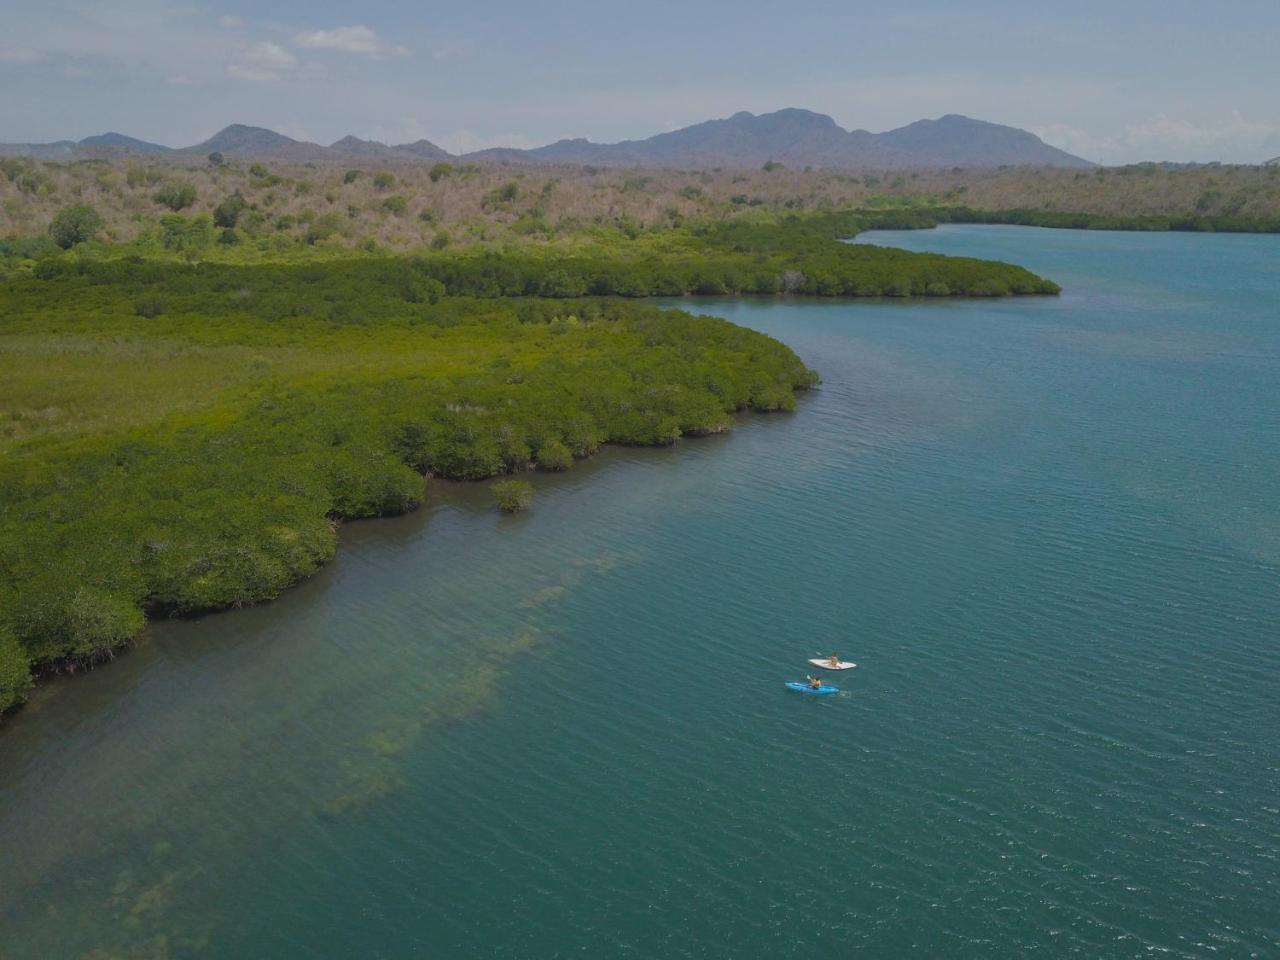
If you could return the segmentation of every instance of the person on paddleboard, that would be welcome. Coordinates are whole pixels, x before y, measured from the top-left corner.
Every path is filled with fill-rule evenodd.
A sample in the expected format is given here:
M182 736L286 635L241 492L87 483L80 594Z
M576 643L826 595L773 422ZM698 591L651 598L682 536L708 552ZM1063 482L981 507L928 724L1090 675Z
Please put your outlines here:
M831 653L828 658L828 663L831 668L838 668L840 664L839 658L836 653Z

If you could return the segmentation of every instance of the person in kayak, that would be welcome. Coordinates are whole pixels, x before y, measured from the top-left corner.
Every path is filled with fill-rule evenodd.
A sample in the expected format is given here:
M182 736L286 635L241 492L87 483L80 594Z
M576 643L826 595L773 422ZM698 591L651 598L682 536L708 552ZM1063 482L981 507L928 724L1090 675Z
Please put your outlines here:
M822 685L822 680L818 677L809 676L808 679L809 688L815 690L819 689Z
M835 652L829 655L828 661L828 665L832 668L837 668L840 664L839 658Z

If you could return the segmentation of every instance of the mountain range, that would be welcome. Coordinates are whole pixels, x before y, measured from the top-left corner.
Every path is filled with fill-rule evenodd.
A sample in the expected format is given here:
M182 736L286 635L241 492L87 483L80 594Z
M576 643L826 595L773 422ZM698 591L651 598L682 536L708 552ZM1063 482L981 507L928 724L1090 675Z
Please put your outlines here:
M786 165L833 169L1030 166L1047 167L1089 167L1093 163L1046 144L1029 131L952 114L877 134L862 130L844 130L829 116L802 109L790 108L760 115L741 112L725 119L711 120L643 139L607 144L572 138L532 149L496 148L455 156L427 140L393 146L348 135L328 146L296 140L265 128L233 124L201 143L185 148L172 148L114 133L44 144L0 144L0 154L32 156L45 159L68 159L136 154L159 156L203 156L213 152L234 156L307 162L346 161L399 162L461 160L515 164L557 164L638 167L706 167L755 168L771 160Z

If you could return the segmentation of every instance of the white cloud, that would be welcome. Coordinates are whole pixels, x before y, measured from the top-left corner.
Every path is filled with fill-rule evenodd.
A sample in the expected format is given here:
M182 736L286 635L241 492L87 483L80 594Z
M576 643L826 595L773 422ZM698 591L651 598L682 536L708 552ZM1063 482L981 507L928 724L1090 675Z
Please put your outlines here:
M278 44L270 41L261 41L248 47L236 61L228 65L227 70L228 75L236 79L263 82L278 80L282 74L296 66L297 62L293 54Z
M23 47L7 47L0 47L0 62L13 63L34 63L45 59L45 54L39 50Z
M438 62L447 62L461 60L469 55L469 46L465 44L440 45L431 50L431 59Z
M1119 133L1097 134L1066 124L1053 124L1034 130L1046 142L1086 157L1106 163L1125 163L1148 160L1199 161L1228 160L1247 162L1267 159L1269 150L1280 140L1280 125L1250 120L1234 111L1220 121L1203 124L1172 118L1162 113L1126 126Z
M0 39L0 47L15 59L61 63L72 62L86 65L99 74L123 71L160 80L169 75L211 76L222 74L227 63L235 59L244 41L216 27L210 17L190 3L171 0L43 0L20 18L4 18L5 36Z
M267 66L278 68L292 67L296 62L294 55L278 44L270 41L261 41L253 45L245 56L254 62Z
M1035 127L1032 131L1046 143L1050 145L1090 160L1105 162L1102 143L1098 138L1084 130L1068 124L1059 123Z
M462 154L497 147L509 147L521 149L527 149L540 145L543 141L536 141L523 134L517 133L502 133L490 135L479 135L469 130L460 129L439 137L427 137L439 146L453 154Z
M1276 129L1271 125L1248 121L1237 112L1233 112L1230 117L1221 123L1201 126L1186 121L1173 119L1161 113L1148 120L1128 127L1126 134L1127 141L1135 146L1176 147L1184 150L1219 149L1223 146L1253 141L1260 144Z
M301 33L295 36L294 41L297 45L305 48L333 50L346 53L366 55L376 58L380 58L391 55L404 56L410 54L406 48L389 44L382 40L373 29L364 25L337 26L331 30L321 30Z
M279 75L271 71L260 69L246 64L234 63L226 66L226 73L230 78L258 82L266 82L279 79Z
M223 15L216 18L216 22L218 26L228 29L234 29L243 27L245 22L241 17L234 15Z

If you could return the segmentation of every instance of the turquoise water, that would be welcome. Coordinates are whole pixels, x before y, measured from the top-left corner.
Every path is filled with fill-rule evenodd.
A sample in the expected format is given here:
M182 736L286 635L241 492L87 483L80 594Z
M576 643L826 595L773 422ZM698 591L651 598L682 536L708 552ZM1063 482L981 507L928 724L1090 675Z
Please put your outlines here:
M1064 284L1061 299L915 303L703 302L699 307L774 334L793 346L825 379L794 414L749 418L732 434L657 451L613 450L561 477L540 478L528 516L496 516L482 487L438 488L432 507L408 518L348 525L338 562L276 604L159 627L107 669L47 685L0 733L0 957L429 958L658 957L1270 957L1280 953L1280 237L1081 233L995 226L868 236L877 243L1014 260ZM860 664L830 699L790 694L781 682L805 676L805 658L832 649Z

